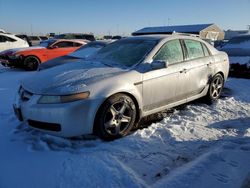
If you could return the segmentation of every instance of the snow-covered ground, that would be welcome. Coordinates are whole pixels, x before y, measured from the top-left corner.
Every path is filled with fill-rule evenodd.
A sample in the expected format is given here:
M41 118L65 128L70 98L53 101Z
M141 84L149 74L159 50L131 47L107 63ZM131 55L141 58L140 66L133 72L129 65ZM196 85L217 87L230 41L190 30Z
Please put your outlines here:
M197 101L174 109L162 120L121 139L111 142L104 142L98 139L86 138L76 138L71 140L50 136L28 128L26 124L19 122L15 117L11 106L20 80L34 73L0 67L0 187L6 188L49 187L110 187L165 187L172 188L186 187L233 188L250 186L250 80L240 79L229 79L221 99L212 105L208 105Z

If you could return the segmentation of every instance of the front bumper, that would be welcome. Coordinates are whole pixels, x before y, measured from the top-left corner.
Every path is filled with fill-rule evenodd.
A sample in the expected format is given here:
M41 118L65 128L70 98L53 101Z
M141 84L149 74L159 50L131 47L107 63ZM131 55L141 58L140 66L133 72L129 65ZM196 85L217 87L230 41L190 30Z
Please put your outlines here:
M16 59L11 58L8 56L0 56L0 62L3 66L14 67L22 67L23 65L22 59L20 58L14 58Z
M98 107L101 100L90 100L90 99L75 101L75 102L55 104L36 104L41 95L34 95L27 101L22 101L19 99L14 105L17 112L17 116L21 120L23 120L27 122L29 126L35 129L54 135L64 137L71 137L78 136L86 134L93 134L93 127L95 115ZM19 117L21 113L22 118ZM18 111L20 108L20 113Z

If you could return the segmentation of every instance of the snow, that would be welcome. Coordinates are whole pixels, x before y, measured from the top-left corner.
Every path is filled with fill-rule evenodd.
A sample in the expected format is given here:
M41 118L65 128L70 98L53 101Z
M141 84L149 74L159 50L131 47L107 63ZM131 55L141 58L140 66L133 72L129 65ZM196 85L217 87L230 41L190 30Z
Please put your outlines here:
M18 87L18 83L21 79L33 76L34 72L26 72L21 70L4 68L0 66L0 94L1 98L0 117L0 187L8 188L17 187L93 187L188 187L238 188L250 181L250 170L250 80L242 79L229 79L225 87L223 95L219 101L211 105L207 105L201 101L197 101L166 111L161 114L164 118L149 126L139 130L124 138L111 142L104 142L98 139L88 136L71 139L65 139L47 135L29 128L26 124L18 121L14 115L12 108L13 99Z
M22 80L22 86L27 90L33 93L38 94L56 95L60 94L65 95L74 93L79 92L86 92L86 86L91 82L103 79L103 78L108 77L115 74L121 73L125 69L109 67L99 62L91 61L79 60L79 62L73 63L67 63L63 65L59 66L52 67L52 68L40 71L33 77L29 77L26 79Z

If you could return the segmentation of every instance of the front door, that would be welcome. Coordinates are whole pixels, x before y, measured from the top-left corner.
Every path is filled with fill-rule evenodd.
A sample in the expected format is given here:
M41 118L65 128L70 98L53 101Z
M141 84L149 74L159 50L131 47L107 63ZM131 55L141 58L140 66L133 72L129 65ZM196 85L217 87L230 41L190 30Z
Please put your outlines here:
M54 43L47 51L48 60L50 59L54 59L54 58L66 55L72 52L78 48L74 47L74 43L69 41L59 41L61 42Z
M165 43L152 59L155 60L162 60L168 62L168 67L156 70L152 70L144 73L143 78L143 103L144 105L143 110L148 111L165 106L181 99L176 96L178 95L177 91L180 88L185 87L185 79L183 80L180 76L182 68L182 64L184 59L181 45L179 40L173 40Z

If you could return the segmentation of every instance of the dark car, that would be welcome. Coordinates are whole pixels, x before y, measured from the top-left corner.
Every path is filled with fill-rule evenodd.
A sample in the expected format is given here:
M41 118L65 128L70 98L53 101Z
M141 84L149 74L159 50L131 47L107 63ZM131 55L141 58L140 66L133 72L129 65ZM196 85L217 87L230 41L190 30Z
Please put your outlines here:
M28 46L32 46L32 44L28 36L27 35L19 34L21 35L17 34L19 35L14 35L16 36L26 41L28 41L26 42L30 45Z
M116 35L117 36L113 36L112 39L117 40L123 39L122 38L122 36Z
M46 36L40 36L38 37L42 40L47 40L50 39Z
M44 63L39 66L38 70L42 70L67 63L76 62L80 60L84 59L95 53L102 48L114 41L115 40L105 40L103 41L97 41L91 42L85 45L68 55L56 58L48 61Z
M224 45L220 50L225 52L229 55L230 61L230 76L234 77L249 78L250 78L250 35L240 35L242 36L235 37L229 40L227 44Z
M108 39L112 39L112 36L110 35L107 35L103 36L103 39L110 40Z
M95 41L95 39L94 35L90 34L73 33L65 33L63 34L57 35L53 38L58 39L83 39L91 41Z
M221 48L219 50L226 52L229 56L250 56L250 35L240 35L242 36L235 37L231 39Z

